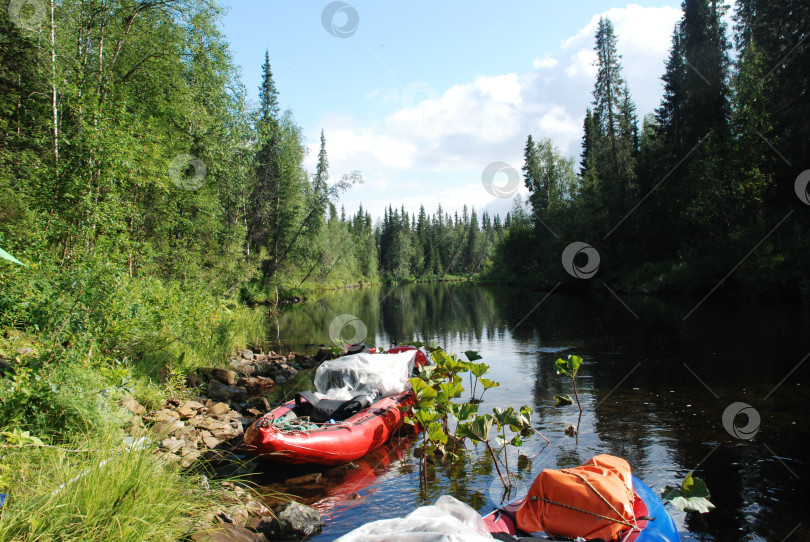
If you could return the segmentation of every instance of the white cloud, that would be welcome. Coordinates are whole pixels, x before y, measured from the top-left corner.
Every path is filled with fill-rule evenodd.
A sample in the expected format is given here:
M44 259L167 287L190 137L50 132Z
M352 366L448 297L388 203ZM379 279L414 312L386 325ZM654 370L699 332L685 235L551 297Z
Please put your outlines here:
M526 136L531 133L537 138L551 138L566 155L578 157L583 115L592 100L595 53L593 49L594 35L600 15L596 15L572 37L562 42L559 52L533 60L533 68L525 72L476 77L473 81L455 85L441 92L419 86L419 99L394 102L399 107L381 121L363 124L353 119L334 117L324 123L333 178L353 169L363 170L367 185L347 195L347 206L360 201L373 212L381 211L386 202L395 201L418 208L418 204L441 201L450 212L465 203L482 207L492 199L479 182L481 173L490 162L503 161L520 170ZM624 8L612 8L605 13L614 23L625 76L641 117L659 104L661 94L661 76L670 45L672 31L682 12L672 7L649 8L631 4Z
M596 59L594 48L594 37L601 16L607 16L613 24L618 39L617 46L622 59L623 71L641 116L653 110L660 100L662 88L660 78L664 71L664 64L671 46L671 39L675 26L683 13L680 9L667 6L656 8L630 4L625 8L612 8L602 14L597 14L574 36L562 42L561 47L570 57L570 64L567 72L569 76L585 74L592 78L596 71L592 64Z
M345 128L332 132L328 151L346 162L362 162L372 167L386 167L397 169L410 167L418 150L415 142L386 133L379 133L372 127L364 127L359 129Z
M546 55L545 57L535 59L532 66L536 69L548 68L552 68L558 64L558 60L550 55Z
M565 74L570 77L574 77L578 75L585 75L592 79L596 74L597 70L595 64L597 57L596 52L591 49L581 49L570 56L568 68L567 66Z

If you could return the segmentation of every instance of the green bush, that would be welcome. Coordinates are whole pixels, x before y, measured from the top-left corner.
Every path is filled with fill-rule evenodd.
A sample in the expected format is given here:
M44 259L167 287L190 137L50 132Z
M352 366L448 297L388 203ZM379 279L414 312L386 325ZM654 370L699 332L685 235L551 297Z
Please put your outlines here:
M93 430L110 423L119 424L124 420L119 409L113 400L133 390L131 373L126 368L89 364L65 364L43 363L40 359L29 357L11 363L11 369L0 378L0 427L13 426L62 440L70 432Z
M182 380L186 373L201 365L224 365L230 352L246 346L265 347L267 333L266 312L261 308L249 308L216 296L202 284L190 286L153 277L130 277L119 268L101 259L91 259L64 271L44 264L27 269L18 267L0 276L0 329L5 328L7 337L12 327L21 328L37 339L37 354L12 363L12 369L0 377L0 425L12 423L47 434L95 426L108 416L107 402L124 394L136 392L154 407L182 388ZM0 356L13 357L16 347L0 335Z

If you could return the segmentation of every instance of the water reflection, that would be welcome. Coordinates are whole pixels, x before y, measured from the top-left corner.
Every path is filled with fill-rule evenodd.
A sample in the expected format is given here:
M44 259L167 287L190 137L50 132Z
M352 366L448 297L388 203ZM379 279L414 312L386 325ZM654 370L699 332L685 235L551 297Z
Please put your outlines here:
M545 293L488 286L425 284L366 288L328 293L279 316L281 332L291 349L307 349L307 343L329 343L328 323L339 314L354 314L367 325L369 343L387 346L397 340L436 340L451 351L478 350L502 386L488 391L483 408L527 404L535 410L534 425L553 441L545 450L541 438L533 437L508 461L529 466L517 472L528 484L542 468L577 465L597 453L612 453L627 458L639 476L656 490L677 481L694 468L706 480L718 509L703 517L674 513L678 527L702 539L729 540L783 539L804 519L808 501L799 481L810 476L805 442L810 438L806 412L809 363L798 364L810 352L810 311L801 305L758 303L712 297L684 320L699 299L626 297L629 310L609 294L588 296L556 293L543 300ZM485 512L493 503L490 488L494 477L491 464L476 454L466 466L437 464L427 500L419 496L418 467L410 447L391 458L383 474L369 479L368 490L353 490L362 497L347 503L338 483L322 487L324 503L333 494L342 504L333 506L329 525L318 540L330 540L366 521L407 514L416 506L433 502L441 494L450 493ZM553 408L555 394L571 394L570 383L555 374L554 360L571 352L586 358L577 383L585 410L577 439L564 435L566 426L577 423L577 408ZM736 439L722 427L724 408L736 401L748 403L760 413L762 426L754 440ZM798 538L809 533L800 526L792 535Z

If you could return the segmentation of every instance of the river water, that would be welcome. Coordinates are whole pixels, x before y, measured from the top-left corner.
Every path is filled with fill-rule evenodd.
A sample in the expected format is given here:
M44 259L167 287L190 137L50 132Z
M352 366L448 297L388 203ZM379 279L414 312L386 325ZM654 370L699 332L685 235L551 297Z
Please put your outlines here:
M706 481L717 509L705 515L681 513L668 505L684 540L810 540L810 499L804 483L810 479L808 401L810 367L810 307L797 301L757 302L711 296L697 307L700 298L616 297L606 290L601 294L545 293L491 286L434 283L334 291L286 310L279 318L280 335L292 350L307 351L341 333L344 339L359 338L365 326L366 343L389 347L394 341L434 340L451 352L478 351L492 368L489 376L501 386L487 391L481 412L497 407L528 405L535 409L533 424L552 441L550 445L535 435L508 459L516 471L518 489L524 491L542 469L578 465L599 452L626 457L637 475L655 490L679 483L690 469ZM319 509L328 524L317 540L331 540L368 521L405 515L418 506L431 503L442 494L451 494L487 514L501 498L500 482L479 448L465 467L437 465L426 496L421 495L413 437L401 437L349 467L295 471L268 465L269 487L293 493ZM577 424L577 406L556 408L554 394L572 394L571 382L555 374L554 360L572 353L585 358L577 380L584 411L577 438L565 436L565 427ZM272 483L282 478L315 472L323 473L319 483ZM341 327L332 323L343 314L357 318L363 325ZM734 414L748 405L747 413Z

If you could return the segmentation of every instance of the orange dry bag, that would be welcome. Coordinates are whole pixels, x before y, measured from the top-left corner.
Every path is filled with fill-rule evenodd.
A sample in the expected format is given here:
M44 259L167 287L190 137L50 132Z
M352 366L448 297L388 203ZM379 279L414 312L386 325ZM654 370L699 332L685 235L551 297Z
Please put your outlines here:
M630 466L624 459L608 455L598 455L580 467L558 470L546 469L535 479L524 502L516 513L517 527L529 533L542 531L550 535L570 537L613 539L621 532L635 527L633 504L634 499Z

